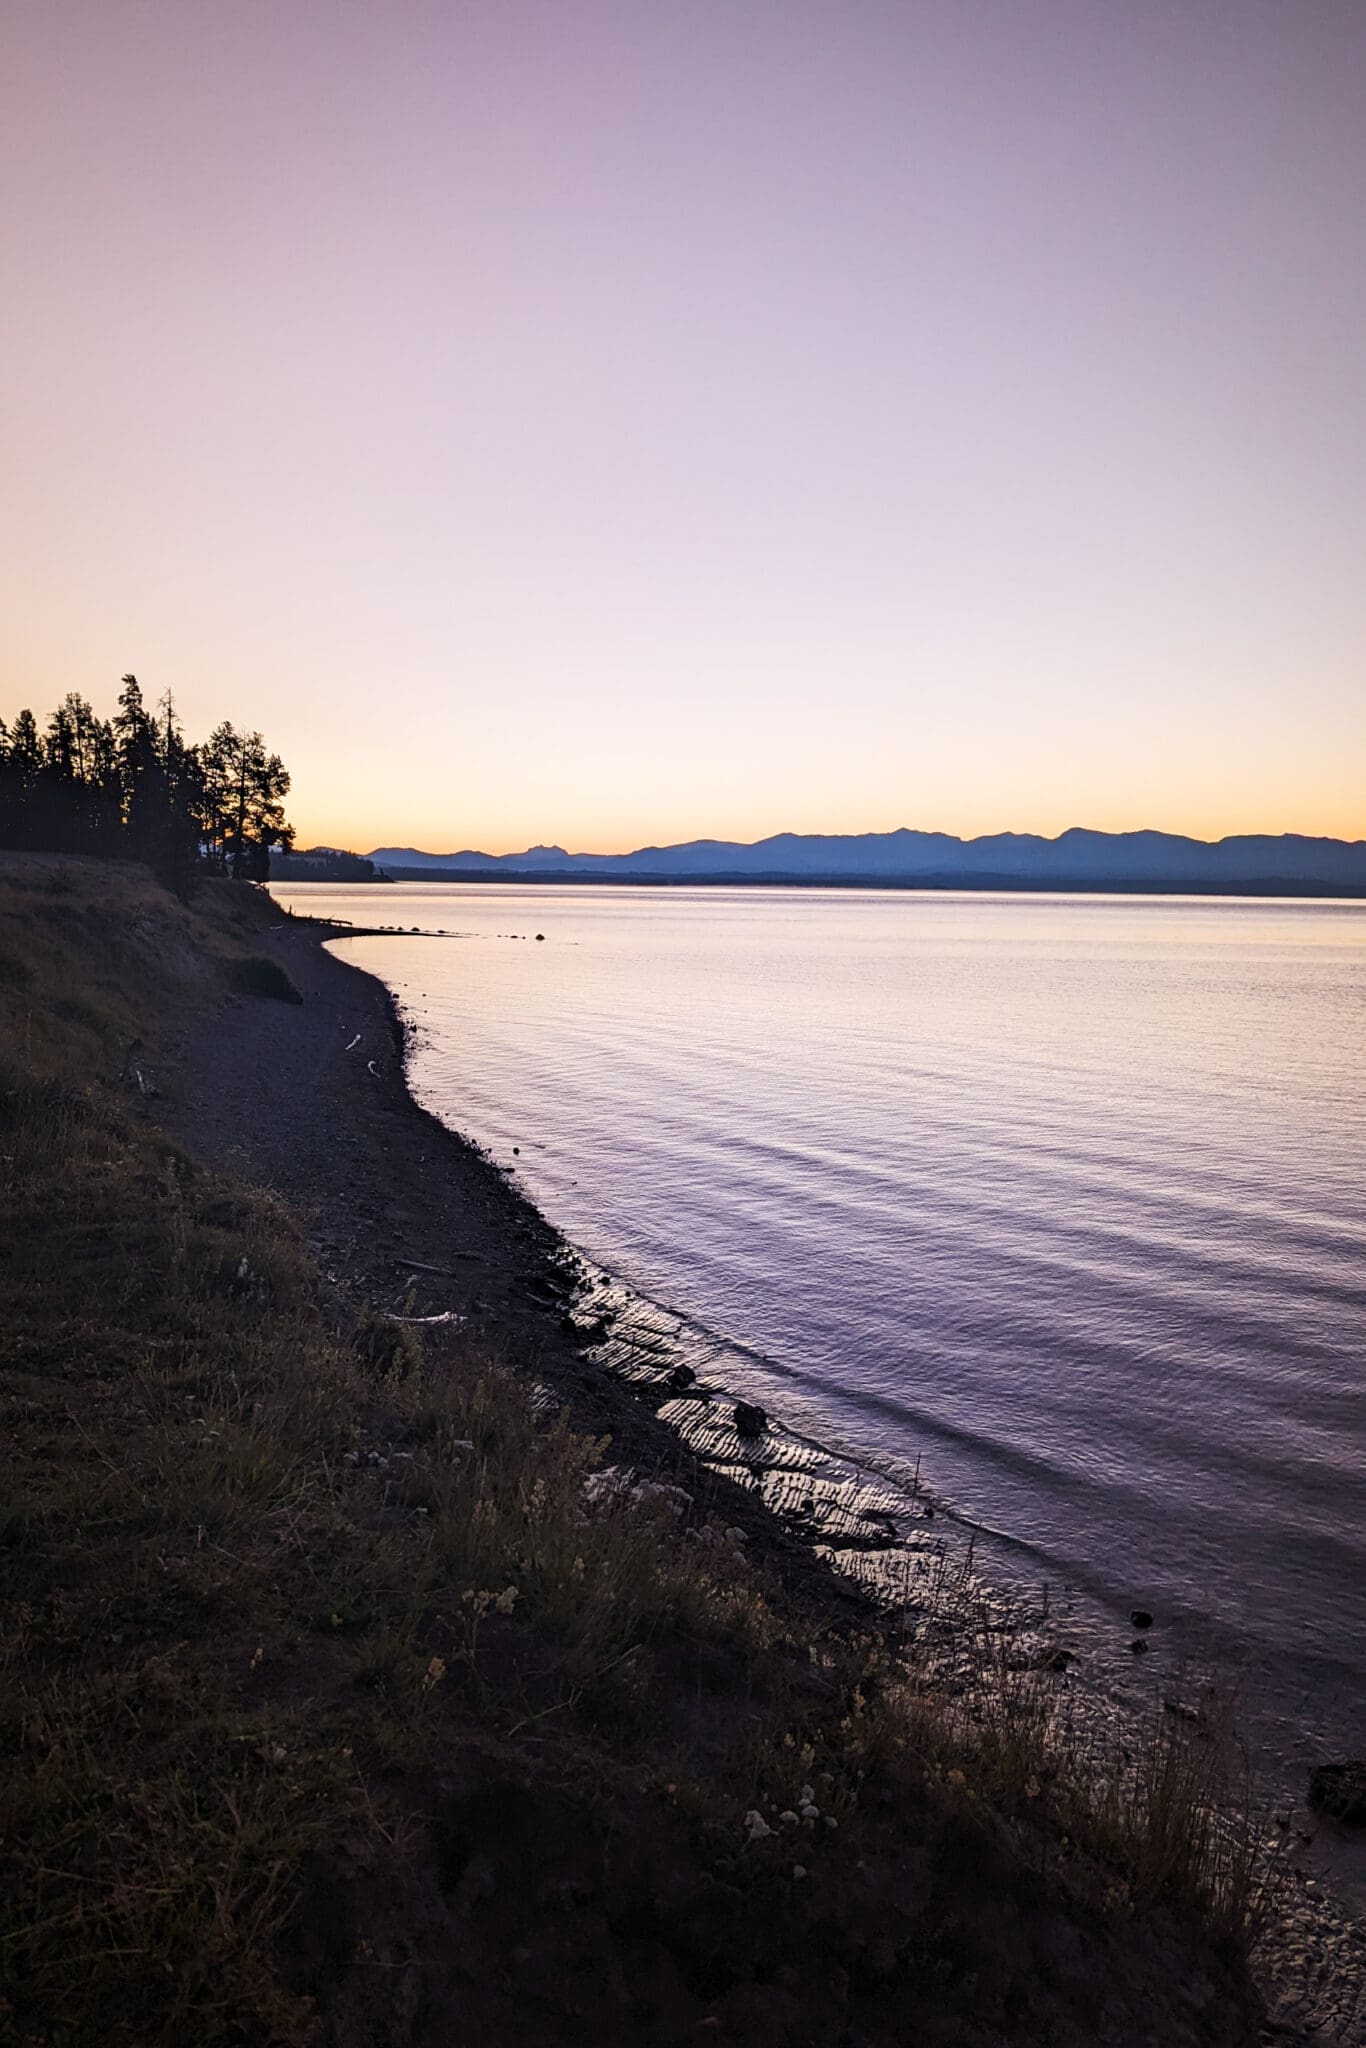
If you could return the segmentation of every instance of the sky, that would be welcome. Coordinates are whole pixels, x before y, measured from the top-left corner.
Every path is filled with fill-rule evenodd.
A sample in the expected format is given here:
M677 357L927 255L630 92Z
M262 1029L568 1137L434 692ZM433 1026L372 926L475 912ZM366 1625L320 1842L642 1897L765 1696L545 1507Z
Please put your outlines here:
M127 669L153 698L170 687L196 736L224 717L261 730L290 767L299 843L617 850L705 835L751 840L773 831L1158 829L1366 834L1366 14L1359 0L389 0L0 0L0 716L79 690L108 712Z

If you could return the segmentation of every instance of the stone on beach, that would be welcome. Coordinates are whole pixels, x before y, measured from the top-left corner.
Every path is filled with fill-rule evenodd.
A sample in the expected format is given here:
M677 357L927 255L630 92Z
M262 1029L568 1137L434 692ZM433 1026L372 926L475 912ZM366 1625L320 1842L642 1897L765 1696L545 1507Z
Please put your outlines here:
M1344 1826L1356 1829L1366 1827L1366 1759L1347 1762L1321 1765L1310 1771L1308 1801L1311 1809L1341 1822Z

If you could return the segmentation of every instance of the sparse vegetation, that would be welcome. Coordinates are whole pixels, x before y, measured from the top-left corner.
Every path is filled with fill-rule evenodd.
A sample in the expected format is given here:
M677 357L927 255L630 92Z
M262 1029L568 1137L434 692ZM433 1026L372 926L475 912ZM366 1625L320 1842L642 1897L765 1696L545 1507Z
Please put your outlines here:
M8 1624L0 1665L1 1937L16 2037L34 2043L304 2043L317 2033L319 1992L345 1971L306 1967L309 1888L332 1855L410 1886L433 1859L446 1897L484 1822L449 1792L462 1757L490 1758L551 1815L570 1797L620 1841L648 1832L676 1904L640 1906L651 1943L692 1999L799 1966L809 1943L879 2011L915 1996L971 2042L1024 2026L1023 1989L973 1951L967 1904L988 1874L1086 1917L1175 1903L1231 1947L1246 1939L1256 1905L1254 1838L1225 1817L1218 1743L1168 1720L1127 1760L1081 1739L1046 1672L1013 1669L947 1579L915 1642L794 1608L783 1587L700 1500L667 1483L638 1485L511 1361L472 1352L447 1330L426 1339L330 1286L277 1201L199 1168L155 1123L146 1076L173 1077L161 1034L222 984L251 974L266 903L220 883L180 906L136 871L56 868L0 874L0 1045L0 1324L5 1336L0 1562ZM795 1875L826 1868L873 1897L910 1840L925 1857L955 1845L932 1890L875 1969L838 1915L812 1931L793 1906ZM606 1883L587 1817L574 1882Z

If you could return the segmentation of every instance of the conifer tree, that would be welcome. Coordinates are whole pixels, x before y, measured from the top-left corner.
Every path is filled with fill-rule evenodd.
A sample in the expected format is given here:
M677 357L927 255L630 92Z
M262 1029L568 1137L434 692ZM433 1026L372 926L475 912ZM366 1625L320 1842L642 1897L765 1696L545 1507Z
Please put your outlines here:
M27 783L35 782L42 765L42 751L36 719L30 709L19 711L10 738L10 757Z
M237 880L266 880L269 873L269 849L273 843L289 849L294 834L285 817L283 801L291 782L279 755L267 755L260 732L240 733L226 721L210 736L203 755L207 815L212 839L228 872Z
M186 887L200 856L204 802L204 782L198 749L186 745L176 717L173 697L168 690L158 702L153 738L162 792L162 812L159 839L153 863L167 884L180 893Z
M113 727L121 788L124 829L128 837L128 851L135 857L154 858L164 796L152 722L144 707L141 690L135 674L124 675Z
M0 766L0 843L21 846L37 845L41 838L41 779L44 763L44 754L36 719L30 709L20 710L8 732L3 762Z
M0 721L0 844L145 859L171 887L184 891L205 859L244 881L267 879L271 846L292 847L293 834L283 807L291 780L278 755L268 753L259 732L240 733L225 721L203 749L187 744L169 691L148 712L136 676L124 675L114 720L102 720L81 693L70 691L50 716L42 734L30 709L19 711L11 727Z

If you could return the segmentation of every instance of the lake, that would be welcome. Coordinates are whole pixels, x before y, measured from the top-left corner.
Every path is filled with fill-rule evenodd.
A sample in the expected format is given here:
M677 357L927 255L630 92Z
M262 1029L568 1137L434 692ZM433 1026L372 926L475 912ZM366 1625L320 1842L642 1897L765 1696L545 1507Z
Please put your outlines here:
M417 1027L409 1078L422 1103L491 1150L570 1240L635 1289L738 1351L744 1392L803 1429L902 1484L916 1467L957 1516L984 1527L1022 1576L1077 1590L1119 1665L1128 1657L1132 1606L1155 1613L1145 1680L1180 1687L1210 1668L1241 1681L1260 1737L1287 1764L1356 1739L1366 1663L1366 909L1350 903L713 888L314 887L275 890L301 910L461 934L457 942L381 937L344 942L344 953L388 983Z

